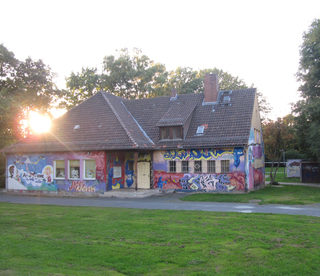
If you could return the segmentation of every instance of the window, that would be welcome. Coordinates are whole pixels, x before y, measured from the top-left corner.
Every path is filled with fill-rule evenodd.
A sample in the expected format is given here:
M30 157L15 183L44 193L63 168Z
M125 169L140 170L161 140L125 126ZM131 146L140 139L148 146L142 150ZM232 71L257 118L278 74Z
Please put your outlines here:
M183 137L183 130L181 126L176 126L178 127L161 127L160 130L160 138L161 140L166 139L172 139L170 140L177 139L182 139Z
M187 161L182 161L182 169L181 167L182 171L183 172L189 172L189 162Z
M194 161L194 172L197 173L201 173L202 171L202 161L201 160L199 161Z
M221 173L227 173L229 172L229 168L230 162L229 160L221 160Z
M169 172L176 172L176 161L169 161Z
M65 177L65 161L63 160L58 160L54 161L54 178L59 179L64 179Z
M95 179L96 177L96 161L94 160L84 160L84 179Z
M208 173L216 173L216 165L214 160L208 160L207 163L207 167Z
M128 167L128 171L134 171L134 161L130 161L132 160L128 161L127 160Z
M205 127L202 125L200 126L198 126L197 129L196 133L197 135L201 135L205 133L204 132Z
M79 179L80 177L80 160L69 160L69 179Z

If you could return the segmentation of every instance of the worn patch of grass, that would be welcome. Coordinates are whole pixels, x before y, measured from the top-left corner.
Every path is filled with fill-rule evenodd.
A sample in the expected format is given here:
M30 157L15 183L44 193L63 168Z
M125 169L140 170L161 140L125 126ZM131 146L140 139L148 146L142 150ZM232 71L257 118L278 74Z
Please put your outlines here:
M180 199L186 201L196 201L219 202L238 202L247 203L253 200L257 200L260 201L259 204L279 204L302 205L307 204L320 203L320 188L316 187L298 186L267 186L266 188L256 191L251 192L246 194L226 194L204 193L200 193L188 195Z
M320 275L320 218L303 216L259 214L219 213L196 211L177 211L79 207L41 206L0 203L0 275L124 275L262 275Z

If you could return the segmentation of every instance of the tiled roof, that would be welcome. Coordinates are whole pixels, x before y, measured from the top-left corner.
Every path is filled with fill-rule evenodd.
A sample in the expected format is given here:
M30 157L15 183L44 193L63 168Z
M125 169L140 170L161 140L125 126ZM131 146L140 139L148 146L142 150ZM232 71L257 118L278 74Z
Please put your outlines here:
M104 92L100 92L74 108L58 119L54 121L51 134L31 137L8 147L2 151L7 152L36 152L90 150L116 150L168 148L217 147L237 146L244 145L248 142L255 95L255 89L235 90L230 95L230 103L225 105L218 102L214 105L203 105L203 94L188 94L178 95L176 100L170 102L170 97L163 97L133 100L126 100ZM184 140L159 141L159 126L169 126L173 125L185 125L189 127ZM205 126L203 135L196 135L198 126Z
M165 113L156 125L160 127L161 126L173 126L184 125L187 120L190 116L194 109L197 104L197 100L189 97L184 97L178 96L175 100L170 100L169 105L169 107Z

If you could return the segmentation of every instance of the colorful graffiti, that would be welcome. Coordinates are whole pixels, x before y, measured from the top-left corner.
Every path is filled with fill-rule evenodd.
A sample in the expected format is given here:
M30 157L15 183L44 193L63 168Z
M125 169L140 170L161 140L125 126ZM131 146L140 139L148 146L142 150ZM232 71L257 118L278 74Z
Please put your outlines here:
M82 152L72 153L66 152L64 153L50 153L41 155L37 154L21 155L11 155L7 156L8 174L7 188L11 190L56 191L89 191L94 192L101 191L105 191L105 152ZM68 174L65 179L54 179L54 170L53 165L55 160L79 160L80 166L79 182L74 182L68 179ZM96 164L96 180L92 181L84 180L82 178L84 174L82 171L83 169L83 160L89 160L95 160ZM65 162L65 171L68 172L68 162ZM95 185L94 189L85 188L90 186Z
M95 186L88 185L83 181L72 181L72 183L70 187L69 186L69 191L76 192L94 192L96 191Z
M235 148L233 149L226 150L218 149L210 149L188 150L167 150L164 154L163 156L164 160L177 160L181 161L202 160L209 160L218 159L223 156L226 155L233 155L234 159L234 166L237 168L240 164L240 157L244 155L244 153L243 148Z
M242 172L237 172L226 174L185 174L181 173L171 174L165 173L167 172L156 171L154 175L155 181L155 187L162 189L172 189L192 191L202 191L223 192L240 191L244 191L245 187L245 174Z
M124 165L123 167L125 157L124 154L120 153L111 153L107 155L108 162L107 160L108 176L107 190L112 190L117 189L124 188L125 179L124 170Z
M57 189L56 185L53 182L53 169L52 165L48 165L44 156L18 156L12 158L8 157L8 183L7 185L8 189L17 190L35 190L56 191Z
M263 186L265 181L264 156L264 149L262 133L261 131L258 131L252 128L250 132L249 144L248 150L246 170L247 177L248 189L251 190ZM256 144L261 143L262 144Z
M134 181L134 176L133 178L134 174L133 166L132 163L133 165L133 160L127 160L126 163L125 167L126 181L127 187L131 187L133 185ZM132 169L129 168L131 165Z
M196 160L205 160L216 159L226 154L233 154L233 149L229 150L224 150L206 149L202 149L200 150L167 150L164 154L164 160L179 160L183 161Z

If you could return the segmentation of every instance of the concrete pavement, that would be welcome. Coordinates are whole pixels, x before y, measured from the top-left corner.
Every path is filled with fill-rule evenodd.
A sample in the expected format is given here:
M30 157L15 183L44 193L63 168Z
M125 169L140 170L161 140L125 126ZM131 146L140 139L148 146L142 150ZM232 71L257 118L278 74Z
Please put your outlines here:
M64 206L88 206L103 207L126 208L151 209L182 210L212 211L219 212L259 213L287 214L292 215L304 215L320 217L320 204L306 205L294 205L294 206L274 204L275 205L260 205L253 203L227 203L205 202L190 202L182 201L179 199L187 194L181 193L166 194L162 196L154 196L143 198L128 198L124 199L118 198L90 198L41 196L28 196L4 193L0 193L0 202L7 202L21 204L57 205Z

